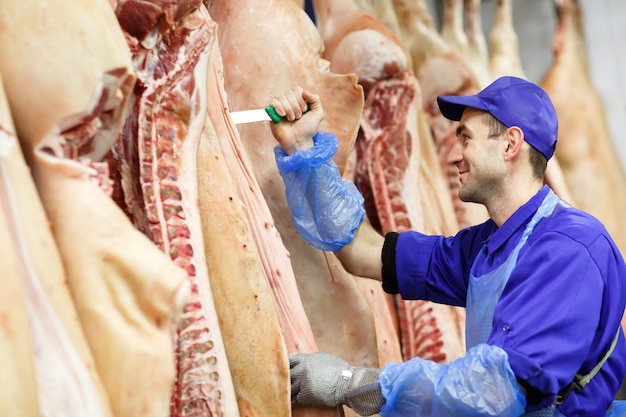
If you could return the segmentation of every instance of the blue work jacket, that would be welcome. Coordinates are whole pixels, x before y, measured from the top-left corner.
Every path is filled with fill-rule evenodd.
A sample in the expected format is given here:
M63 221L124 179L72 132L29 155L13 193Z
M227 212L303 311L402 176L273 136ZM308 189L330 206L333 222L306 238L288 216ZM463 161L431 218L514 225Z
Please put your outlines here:
M617 247L602 224L592 216L561 202L551 215L539 223L520 252L517 263L495 307L491 333L487 343L502 348L508 355L510 365L517 378L537 392L540 401L528 404L527 411L537 410L554 403L556 395L573 380L576 373L587 374L608 350L620 325L626 302L626 265ZM413 231L399 233L395 246L395 277L398 291L404 299L418 299L465 307L470 270L476 277L502 264L519 240L524 229L549 191L545 185L534 197L521 207L499 228L492 220L460 231L453 237L429 236ZM626 374L626 342L622 332L614 351L602 368L582 392L574 391L558 409L566 416L602 416L610 405ZM484 262L474 265L474 260L485 243L487 252Z

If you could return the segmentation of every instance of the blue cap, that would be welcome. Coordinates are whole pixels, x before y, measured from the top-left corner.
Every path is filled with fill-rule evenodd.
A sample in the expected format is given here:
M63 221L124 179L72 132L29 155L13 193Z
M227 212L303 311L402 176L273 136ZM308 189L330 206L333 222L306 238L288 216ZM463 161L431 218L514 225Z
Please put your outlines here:
M508 127L517 126L524 132L525 140L549 160L553 156L558 134L558 121L556 111L549 97L545 91L535 84L520 78L509 76L499 78L474 96L441 96L437 97L438 104L443 116L451 120L459 121L466 107L487 111Z

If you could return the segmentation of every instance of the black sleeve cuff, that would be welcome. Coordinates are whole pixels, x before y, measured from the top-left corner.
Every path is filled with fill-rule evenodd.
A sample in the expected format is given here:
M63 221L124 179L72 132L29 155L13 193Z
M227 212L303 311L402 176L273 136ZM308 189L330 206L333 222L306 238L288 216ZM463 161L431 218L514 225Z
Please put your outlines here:
M385 239L382 251L382 268L381 272L382 278L382 287L384 291L390 294L398 294L399 292L396 273L396 264L395 260L396 256L395 249L399 234L395 232L390 232L385 235Z

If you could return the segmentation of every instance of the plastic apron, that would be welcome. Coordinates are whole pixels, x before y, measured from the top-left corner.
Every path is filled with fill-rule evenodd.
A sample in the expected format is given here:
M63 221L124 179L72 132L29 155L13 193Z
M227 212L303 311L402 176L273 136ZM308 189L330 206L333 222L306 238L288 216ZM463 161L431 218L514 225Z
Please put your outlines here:
M469 349L481 343L486 343L491 332L493 316L496 304L517 262L518 254L539 221L545 217L551 215L559 199L553 192L549 192L533 217L527 225L518 243L503 263L491 271L478 277L470 274L466 303L466 347ZM485 243L474 262L472 269L478 264L484 261L487 247Z
M551 190L546 196L535 214L527 225L518 243L501 265L481 276L470 275L466 303L466 347L469 349L481 343L486 343L491 332L495 306L516 264L520 250L524 246L535 227L542 219L551 215L559 200L559 199ZM562 416L554 406L523 415L527 417L543 417ZM486 245L484 245L475 260L472 269L474 271L474 266L484 261L486 256Z

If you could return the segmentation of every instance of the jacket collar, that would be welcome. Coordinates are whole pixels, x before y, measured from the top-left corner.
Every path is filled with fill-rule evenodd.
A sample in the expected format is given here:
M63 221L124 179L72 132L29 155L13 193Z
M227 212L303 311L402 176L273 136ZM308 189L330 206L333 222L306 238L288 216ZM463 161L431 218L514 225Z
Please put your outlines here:
M548 186L544 185L530 200L515 211L505 222L500 228L496 229L494 233L490 236L487 242L487 252L492 253L500 248L517 232L523 230L523 227L527 224L543 202L550 190Z

